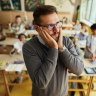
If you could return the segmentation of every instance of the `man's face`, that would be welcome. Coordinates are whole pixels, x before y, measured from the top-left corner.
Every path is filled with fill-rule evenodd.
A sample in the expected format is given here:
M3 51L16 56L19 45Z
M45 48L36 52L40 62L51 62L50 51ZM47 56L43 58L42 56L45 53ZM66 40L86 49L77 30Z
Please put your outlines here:
M19 18L16 18L16 23L20 24L21 22L21 17L17 17Z
M43 25L46 26L52 24L57 24L55 23L59 22L59 18L57 14L55 13L51 13L53 14L44 15L40 16L41 24L39 25ZM61 30L63 29L59 28L55 25L56 26L52 29L54 30L47 31L49 35L55 40L58 41L60 29ZM48 30L48 28L44 27L42 27L43 31L45 28Z

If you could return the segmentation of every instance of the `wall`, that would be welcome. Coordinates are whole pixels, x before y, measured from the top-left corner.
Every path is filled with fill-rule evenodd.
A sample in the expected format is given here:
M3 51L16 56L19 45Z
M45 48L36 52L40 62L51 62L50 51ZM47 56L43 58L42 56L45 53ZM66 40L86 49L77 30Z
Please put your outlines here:
M80 5L81 1L82 0L46 0L45 3L45 4L49 4L50 6L50 4L56 6L56 8L57 8L59 12L70 12L71 13L71 17L73 21L76 21L77 17L77 11L76 10L78 5Z
M0 11L0 24L2 24L2 25L5 29L8 25L8 23L10 23L14 22L15 18L16 15L20 15L23 21L24 19L24 11ZM69 21L71 17L70 18L70 13L68 12L58 12L58 17L59 15L60 21L65 15L68 19ZM27 18L28 18L27 23L30 21L30 23L33 19L33 12L26 12Z
M64 12L65 14L68 13L69 14L70 13L70 18L71 20L76 21L76 18L77 18L77 12L76 12L76 9L78 5L80 5L81 0L45 0L45 3L46 5L50 5L50 4L56 6L57 9L59 12ZM11 15L11 13L13 14L15 14L14 12L12 13L12 10L11 13L10 12L7 12L7 13L6 12L4 14L0 12L0 20L2 24L2 22L4 23L5 22L8 23L8 22L12 22L13 21L13 18L15 16ZM22 14L22 12L24 12L25 9L24 9L24 0L21 0L21 9L22 9L21 13L20 13L20 11L19 11L20 14ZM30 16L32 16L31 14L28 18L30 17L31 19L28 20L32 20L32 18ZM28 14L30 14L30 12L27 12ZM18 14L18 12L15 13ZM2 21L2 20L5 20L5 21ZM32 12L31 13L32 14ZM3 16L3 15L5 15ZM10 17L10 16L12 16ZM7 20L7 19L9 19ZM10 15L10 16L9 16Z

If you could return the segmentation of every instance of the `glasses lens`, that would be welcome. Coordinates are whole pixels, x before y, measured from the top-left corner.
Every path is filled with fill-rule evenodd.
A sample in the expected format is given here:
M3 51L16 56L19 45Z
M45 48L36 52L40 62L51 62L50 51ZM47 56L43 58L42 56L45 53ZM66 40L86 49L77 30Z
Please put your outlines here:
M62 26L62 22L61 21L56 24L51 24L47 27L50 31L54 29L55 26L59 28L63 27Z
M53 29L55 25L49 25L48 28L49 30L53 30Z

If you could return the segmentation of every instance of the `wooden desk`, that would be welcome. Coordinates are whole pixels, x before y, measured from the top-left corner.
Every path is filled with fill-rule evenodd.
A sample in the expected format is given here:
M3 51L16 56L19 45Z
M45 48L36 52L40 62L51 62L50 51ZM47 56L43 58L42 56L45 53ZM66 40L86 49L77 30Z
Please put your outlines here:
M18 77L29 77L29 75L22 75L24 74L21 75L17 74L19 75L15 74L10 74L12 73L8 74L7 75L7 71L6 73L5 70L6 66L0 69L0 71L3 73L1 74L0 73L0 77L1 75L2 77L4 81L4 82L0 84L4 84L6 89L7 96L10 96L9 85L20 85L21 86L28 85L32 86L32 84L21 84L23 83L19 84L13 83L8 83L7 78L7 76ZM92 83L95 82L96 82L96 81L93 80L94 76L96 76L96 75L89 74L91 75L87 74L86 73L84 70L82 74L80 75L82 76L90 76L90 79L88 80L80 80L82 79L74 80L70 79L69 82L76 82L83 83L81 82L86 83L90 84L88 85L88 89L70 89L67 91L77 91L81 92L82 91L87 92L87 96L90 96L90 92L92 91L96 91L96 90L91 90L92 86ZM19 55L15 55L14 57L8 56L10 55L5 55L1 54L0 56L0 60L4 61L3 60L10 62L14 62L14 60L22 60L23 58L23 56ZM85 59L84 62L84 66L87 67L95 67L87 60L89 59ZM70 73L69 76L77 76L75 75ZM23 69L23 70L27 70L25 66Z
M1 71L0 77L2 77L3 78L3 83L0 83L0 84L4 84L6 89L6 94L7 96L10 96L9 85L22 85L22 84L16 84L16 83L8 83L7 76L12 76L12 77L29 77L29 75L19 75L19 74L7 74L7 72L5 71L6 68L9 65L3 66L3 67L0 67L0 71ZM9 55L5 55L5 54L0 54L0 61L7 61L7 62L14 63L14 61L16 61L16 60L22 60L23 59L23 56L20 55L16 55L13 57ZM26 66L24 66L23 71L26 71L27 69L26 69ZM32 84L27 84L32 86ZM24 64L25 65L25 64ZM24 84L23 84L24 85ZM25 84L26 85L26 84Z
M81 48L86 48L86 40L79 40L75 43Z
M12 45L16 42L20 40L16 38L5 38L7 39L1 42L0 41L0 45Z
M77 32L74 30L62 30L62 36L71 36Z
M72 30L73 29L73 25L71 24L63 24L62 27L62 29L67 29Z

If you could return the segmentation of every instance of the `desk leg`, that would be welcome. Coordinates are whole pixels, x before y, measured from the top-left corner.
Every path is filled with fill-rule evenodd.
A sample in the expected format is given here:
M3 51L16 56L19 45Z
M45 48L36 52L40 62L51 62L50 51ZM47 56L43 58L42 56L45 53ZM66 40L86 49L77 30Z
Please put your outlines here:
M90 76L90 79L88 87L87 96L90 96L90 92L92 87L93 79L94 76Z
M10 93L8 84L7 79L5 73L4 69L3 71L2 69L3 80L4 78L4 83L6 90L6 94L7 92L6 96L10 96Z

